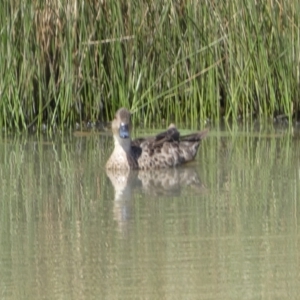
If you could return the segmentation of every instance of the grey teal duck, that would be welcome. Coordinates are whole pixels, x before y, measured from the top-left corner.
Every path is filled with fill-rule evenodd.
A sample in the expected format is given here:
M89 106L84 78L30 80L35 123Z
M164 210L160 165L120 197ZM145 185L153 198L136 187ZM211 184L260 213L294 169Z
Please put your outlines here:
M197 153L198 148L201 141L207 134L209 130L205 130L184 136L180 136L179 132L173 124L165 131L153 137L145 138L139 138L132 141L130 135L132 127L131 120L131 113L125 108L120 108L116 113L111 125L114 139L114 149L106 164L106 170L123 170L138 169L143 170L164 168L173 167L186 163L194 159Z

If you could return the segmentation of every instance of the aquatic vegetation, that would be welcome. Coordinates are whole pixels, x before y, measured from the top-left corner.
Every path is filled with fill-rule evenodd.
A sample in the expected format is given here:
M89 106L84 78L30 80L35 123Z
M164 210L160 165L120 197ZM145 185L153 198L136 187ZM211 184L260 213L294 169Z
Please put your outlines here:
M117 109L122 106L130 108L135 112L133 120L149 124L163 121L186 122L198 127L199 121L224 119L229 120L275 117L282 114L290 121L299 111L299 24L300 4L297 0L260 2L240 0L223 2L201 1L144 1L129 3L122 1L41 1L32 0L24 2L5 0L0 9L0 62L1 66L0 97L0 127L6 130L74 128L76 123L81 126L83 121L110 120Z

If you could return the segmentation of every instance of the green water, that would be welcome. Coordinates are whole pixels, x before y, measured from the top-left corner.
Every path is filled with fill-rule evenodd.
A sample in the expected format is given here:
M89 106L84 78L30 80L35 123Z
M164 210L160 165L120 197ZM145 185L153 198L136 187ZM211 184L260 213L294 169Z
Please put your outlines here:
M1 138L0 146L0 299L276 299L296 299L300 291L298 218L300 199L300 140L298 131L237 129L233 131L212 130L202 145L195 162L186 167L160 172L120 174L105 174L104 165L112 148L112 138L106 135L93 134L85 136L56 137L52 139L18 138Z

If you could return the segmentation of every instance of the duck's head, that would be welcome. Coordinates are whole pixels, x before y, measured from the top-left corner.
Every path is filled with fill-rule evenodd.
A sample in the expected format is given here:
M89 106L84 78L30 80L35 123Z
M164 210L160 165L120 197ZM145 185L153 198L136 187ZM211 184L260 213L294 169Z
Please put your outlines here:
M125 145L131 142L130 135L132 126L131 123L131 115L129 111L125 108L120 108L116 113L111 125L112 126L112 130L115 141L122 145Z

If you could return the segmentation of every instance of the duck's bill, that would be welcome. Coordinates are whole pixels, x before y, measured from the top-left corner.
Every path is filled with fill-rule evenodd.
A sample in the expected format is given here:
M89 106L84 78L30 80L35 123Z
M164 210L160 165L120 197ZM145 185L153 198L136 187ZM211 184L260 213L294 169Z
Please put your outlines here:
M119 132L119 136L124 139L128 138L130 137L129 130L129 125L127 124L121 124L120 127Z

